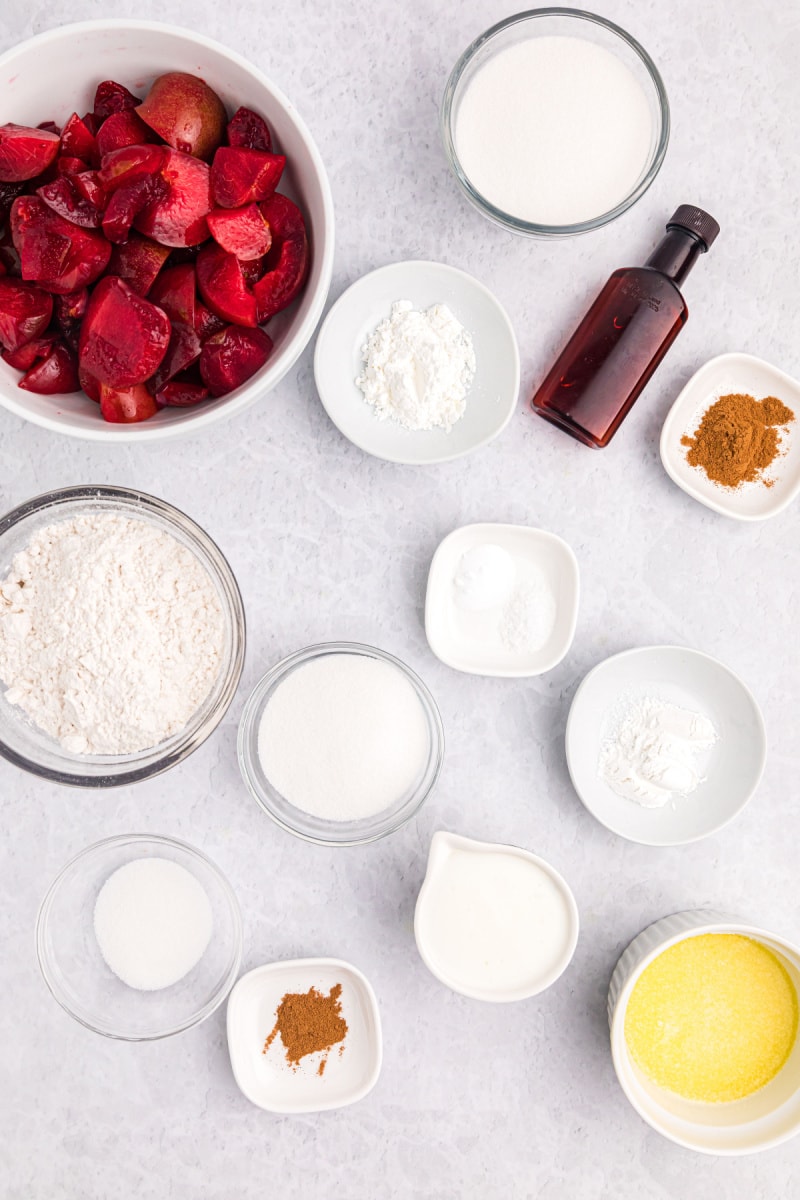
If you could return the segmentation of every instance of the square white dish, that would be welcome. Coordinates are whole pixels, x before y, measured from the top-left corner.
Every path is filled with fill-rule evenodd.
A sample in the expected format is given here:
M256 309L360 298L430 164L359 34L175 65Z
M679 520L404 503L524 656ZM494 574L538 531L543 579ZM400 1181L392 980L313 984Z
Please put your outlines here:
M563 539L549 532L531 527L511 524L479 523L458 528L442 540L435 553L429 570L425 609L425 629L430 648L439 659L453 668L471 674L502 677L527 677L539 675L555 667L569 650L576 629L580 589L578 563L573 551ZM452 582L462 556L467 550L482 543L496 544L518 559L529 561L541 569L554 593L556 601L555 624L545 644L535 651L523 652L492 644L490 614L485 615L483 629L480 621L470 621L471 629L486 636L473 636L464 629L454 601Z
M300 1113L324 1111L349 1105L364 1097L377 1082L382 1062L382 1038L379 1012L374 991L363 974L345 961L329 958L314 958L270 963L242 975L231 992L227 1009L227 1037L233 1075L241 1091L256 1106L275 1113ZM264 1044L275 1024L278 1006L286 993L307 993L311 987L328 994L334 985L342 984L341 1013L349 1028L344 1041L327 1052L307 1055L294 1067L288 1063L279 1035L265 1054ZM327 1056L323 1074L319 1074L320 1061Z
M800 492L800 382L763 360L745 353L727 353L711 359L692 376L675 401L664 422L660 442L660 454L666 472L675 483L696 500L719 513L744 521L764 520L776 515L787 507ZM764 479L774 481L769 488L761 480L743 484L733 490L710 481L701 468L690 466L681 437L694 434L705 411L720 397L732 393L748 394L759 400L775 395L795 413L795 421L781 429L781 454L764 474Z
M504 309L488 289L470 274L439 262L409 261L386 265L358 279L338 299L325 318L318 334L314 359L315 380L322 404L335 425L348 439L365 452L385 460L403 464L424 465L454 460L487 444L500 434L514 414L519 393L520 373L519 352L513 328ZM409 300L418 311L444 303L472 336L476 362L475 375L466 398L465 413L450 429L410 430L391 419L380 420L355 382L363 370L362 348L377 326L390 315L394 301Z

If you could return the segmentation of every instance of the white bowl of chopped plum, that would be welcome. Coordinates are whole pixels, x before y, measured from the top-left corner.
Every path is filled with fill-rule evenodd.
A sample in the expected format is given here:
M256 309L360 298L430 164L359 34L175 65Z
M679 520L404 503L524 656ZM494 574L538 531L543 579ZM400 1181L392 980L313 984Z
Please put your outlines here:
M68 25L35 37L0 58L0 403L11 412L57 432L95 440L145 440L187 434L239 411L277 385L306 347L323 312L333 260L333 208L327 176L315 144L290 102L253 65L224 47L190 31L156 23L112 20Z

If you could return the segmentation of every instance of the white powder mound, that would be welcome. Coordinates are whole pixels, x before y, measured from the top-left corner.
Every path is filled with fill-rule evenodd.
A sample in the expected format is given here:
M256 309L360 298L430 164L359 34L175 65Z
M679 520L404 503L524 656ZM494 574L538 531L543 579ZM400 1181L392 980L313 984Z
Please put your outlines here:
M604 741L601 747L598 765L598 775L617 794L649 808L662 807L676 795L686 796L703 780L698 768L698 757L715 743L717 735L714 725L706 716L653 697L645 697L627 703L613 735Z
M424 710L411 683L394 665L362 655L339 653L302 663L282 681L265 707L258 734L258 755L265 775L283 797L301 811L327 820L346 821L373 816L400 801L422 776L430 743Z
M411 302L402 300L393 303L390 317L381 322L361 350L365 366L356 383L381 420L391 418L409 430L449 429L464 415L466 398L475 373L475 356L471 336L444 304L437 304L424 311L414 310Z
M106 880L97 897L94 913L94 930L102 956L113 973L130 987L148 991L157 990L173 985L190 972L203 955L210 941L213 925L212 909L205 890L189 870L167 859L147 858L132 861L119 868Z
M519 652L533 652L542 648L551 636L557 615L556 597L543 571L532 563L527 570L525 579L515 589L502 614L499 629L501 641L508 650Z
M111 514L91 514L39 529L25 549L16 555L7 578L0 585L0 680L7 685L6 699L21 708L39 728L59 741L67 751L80 754L128 754L154 746L181 729L206 698L219 672L224 641L224 621L214 583L194 554L171 536L146 522Z

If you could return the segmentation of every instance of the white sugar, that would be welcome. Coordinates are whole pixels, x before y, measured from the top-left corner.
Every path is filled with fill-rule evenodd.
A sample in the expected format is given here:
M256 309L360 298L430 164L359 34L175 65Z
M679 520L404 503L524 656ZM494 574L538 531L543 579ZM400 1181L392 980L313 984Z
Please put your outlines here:
M455 138L457 155L472 186L499 209L518 218L545 225L573 224L600 216L624 200L642 176L648 161L654 128L649 99L635 77L617 55L580 37L534 37L505 49L482 65L467 85L456 115Z
M126 984L136 989L150 991L169 987L187 975L202 957L210 940L213 924L211 905L201 884L187 869L169 860L157 858L142 858L127 863L108 878L98 894L94 914L95 934L103 957L110 969Z
M428 756L429 736L424 710L412 685L397 667L384 661L357 654L333 653L301 664L281 682L265 707L258 734L258 755L267 779L287 801L304 812L323 819L346 821L372 816L400 802L422 777Z

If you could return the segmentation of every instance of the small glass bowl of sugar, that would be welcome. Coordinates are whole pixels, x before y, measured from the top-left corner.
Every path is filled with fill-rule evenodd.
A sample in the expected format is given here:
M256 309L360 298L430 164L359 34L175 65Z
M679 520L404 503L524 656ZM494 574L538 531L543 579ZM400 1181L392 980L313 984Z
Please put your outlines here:
M560 237L592 231L621 215L643 195L658 174L667 149L670 125L668 100L659 72L643 47L621 28L597 15L576 10L546 8L513 15L487 30L465 50L448 79L441 107L441 132L449 165L466 196L487 218L514 232L534 237Z
M428 687L407 665L385 651L359 643L333 642L307 647L281 661L262 678L247 701L239 727L238 753L241 772L249 791L268 815L283 829L316 844L350 846L375 841L399 829L416 813L436 785L444 757L444 735L440 714Z
M42 976L54 999L75 1019L93 1031L118 1040L154 1041L185 1030L209 1017L226 998L238 975L242 953L242 922L238 901L226 878L212 861L194 847L172 838L155 835L123 835L105 839L84 849L61 870L43 899L37 919L36 946Z

